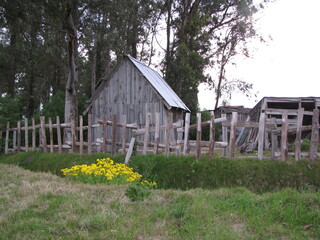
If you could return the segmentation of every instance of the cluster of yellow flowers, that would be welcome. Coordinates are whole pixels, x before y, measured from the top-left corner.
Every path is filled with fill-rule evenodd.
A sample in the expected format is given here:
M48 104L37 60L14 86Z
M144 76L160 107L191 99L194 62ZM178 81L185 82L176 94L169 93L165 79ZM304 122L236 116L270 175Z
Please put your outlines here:
M152 186L156 186L158 184L155 182L150 182L146 180L144 180L139 183L142 185L146 185L152 187Z
M76 165L70 168L61 169L63 175L76 176L88 176L102 178L107 180L116 182L121 183L124 178L126 182L132 182L137 181L143 176L138 173L133 171L133 169L124 164L120 163L114 163L113 159L107 158L97 159L97 163L89 165Z

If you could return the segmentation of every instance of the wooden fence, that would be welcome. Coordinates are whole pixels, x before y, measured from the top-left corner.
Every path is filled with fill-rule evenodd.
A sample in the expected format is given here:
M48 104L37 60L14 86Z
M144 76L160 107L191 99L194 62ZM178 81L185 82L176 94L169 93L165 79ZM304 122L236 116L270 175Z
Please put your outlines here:
M290 122L288 115L285 111L280 123L282 128L271 124L266 119L264 114L261 114L259 123L248 121L238 121L238 114L233 111L231 121L227 121L225 114L216 119L212 111L209 121L201 121L201 113L197 113L197 121L195 125L190 125L190 113L187 113L184 121L172 122L172 114L170 114L166 125L160 126L160 116L158 112L156 115L155 124L151 124L151 114L146 114L146 126L142 129L138 129L137 124L133 123L126 123L126 116L122 116L122 123L118 122L118 115L112 116L112 120L108 122L106 116L97 123L92 123L92 116L88 113L87 126L84 126L82 116L79 117L77 127L75 122L67 123L60 123L59 117L56 118L56 123L52 124L52 119L48 118L47 124L45 117L40 117L40 123L35 125L35 119L31 119L31 125L29 125L29 120L18 121L16 127L11 127L8 121L5 131L0 131L1 139L5 134L4 147L4 153L26 151L61 152L77 152L81 154L85 153L90 154L94 152L107 152L107 145L110 150L111 154L121 153L126 154L126 162L128 162L135 146L142 154L151 153L157 154L162 153L166 155L172 154L181 155L195 154L197 159L200 159L203 152L208 153L209 158L212 158L216 147L222 148L222 156L227 157L234 158L239 143L246 129L255 130L250 132L257 132L255 137L258 147L258 158L263 159L264 144L266 136L271 135L272 155L271 159L278 160L286 160L288 156L296 156L296 160L300 160L302 156L314 160L320 156L317 152L317 147L319 136L319 110L315 110L313 116L313 121L311 126L302 126L301 120ZM309 153L301 153L301 130L311 130L311 144ZM288 132L296 131L295 153L288 153ZM222 134L222 142L215 141L215 126L217 123L221 124ZM102 128L102 138L93 140L92 133L94 128ZM202 132L204 126L209 126L209 141L202 141ZM71 134L71 142L66 142L62 140L64 131L69 131ZM196 132L196 140L190 140L190 132L193 128ZM164 133L165 142L160 142L160 132ZM277 136L281 134L280 151L278 147ZM111 134L107 135L107 128L111 128ZM127 136L132 136L130 142ZM172 135L176 136L172 142Z

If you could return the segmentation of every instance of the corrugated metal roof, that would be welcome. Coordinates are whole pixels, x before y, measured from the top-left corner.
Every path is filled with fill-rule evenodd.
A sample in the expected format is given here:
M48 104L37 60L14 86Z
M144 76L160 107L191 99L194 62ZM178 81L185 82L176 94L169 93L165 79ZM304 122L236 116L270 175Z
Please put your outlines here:
M150 83L158 92L160 94L170 107L174 107L183 109L190 112L190 110L172 89L168 84L159 74L159 73L140 62L134 58L128 55L127 56L131 61L139 70L145 77Z

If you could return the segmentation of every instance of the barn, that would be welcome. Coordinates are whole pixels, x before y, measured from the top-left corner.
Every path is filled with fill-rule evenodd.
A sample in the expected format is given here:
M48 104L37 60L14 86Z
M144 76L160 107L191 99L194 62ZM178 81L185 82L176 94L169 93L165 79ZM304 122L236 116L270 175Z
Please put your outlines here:
M93 123L96 123L105 116L110 121L113 115L118 115L118 122L122 122L122 116L126 114L126 123L136 123L139 128L144 128L147 113L151 113L151 127L154 123L156 111L160 113L160 125L165 125L170 111L173 116L173 122L184 119L184 112L191 112L188 108L167 83L157 72L129 55L124 55L123 60L116 65L102 82L96 90L89 101L84 113L91 112ZM98 128L93 131L93 140L102 136L102 130Z

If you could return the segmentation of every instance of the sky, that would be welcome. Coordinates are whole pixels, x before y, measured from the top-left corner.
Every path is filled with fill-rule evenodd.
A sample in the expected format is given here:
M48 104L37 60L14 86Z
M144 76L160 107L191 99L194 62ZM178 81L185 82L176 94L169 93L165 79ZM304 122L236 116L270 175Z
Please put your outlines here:
M247 107L252 107L262 98L266 96L283 97L297 97L320 96L320 13L320 0L277 0L275 3L271 3L264 11L257 21L257 29L265 36L271 36L272 40L269 40L265 43L255 42L251 43L252 55L250 59L246 59L239 57L236 61L237 65L232 69L232 73L238 78L254 85L252 92L257 94L257 97L247 98L243 95L238 93L233 93L231 99L226 99L230 105L241 105ZM214 92L207 90L206 86L200 85L198 97L201 109L214 109Z

